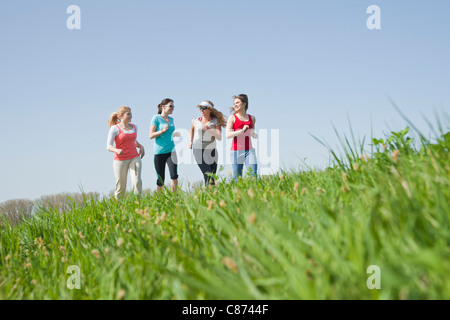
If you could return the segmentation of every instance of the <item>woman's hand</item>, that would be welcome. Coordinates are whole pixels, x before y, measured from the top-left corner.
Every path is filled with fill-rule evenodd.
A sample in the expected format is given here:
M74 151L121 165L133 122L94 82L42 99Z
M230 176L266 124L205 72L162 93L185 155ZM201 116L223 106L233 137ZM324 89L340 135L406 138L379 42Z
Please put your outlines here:
M173 135L173 137L180 137L181 135L181 133L179 132L174 132Z
M204 125L203 127L204 132L205 131L206 131L212 128L208 127L210 126Z
M249 125L244 125L243 129L244 133L249 129Z
M115 152L119 155L121 155L125 152L121 149L116 149Z
M139 154L141 158L142 159L145 155L145 151L144 147L141 146L140 151L139 149Z
M189 144L189 149L192 149L193 145L193 144L192 140Z
M165 132L169 129L169 125L167 124L165 125L164 126L162 130L161 128L161 132L163 133Z

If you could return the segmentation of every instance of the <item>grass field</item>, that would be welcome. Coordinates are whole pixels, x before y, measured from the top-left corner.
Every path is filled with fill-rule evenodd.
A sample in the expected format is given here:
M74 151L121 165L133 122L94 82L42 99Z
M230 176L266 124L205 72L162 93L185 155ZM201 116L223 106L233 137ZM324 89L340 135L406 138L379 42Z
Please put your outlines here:
M343 138L343 156L332 152L336 160L325 170L307 170L286 172L256 180L244 179L238 183L224 181L212 189L181 191L175 195L168 191L139 198L130 195L119 202L109 199L97 201L87 199L83 206L74 204L64 213L44 209L13 227L4 220L0 233L0 299L450 299L450 155L450 134L440 136L438 140L414 147L404 130L382 139L372 141L373 149L369 155L362 152L362 146L352 146ZM380 289L369 289L367 283L373 283L368 266L378 266ZM68 266L76 266L78 273L68 273ZM80 275L79 288L69 289L77 282L76 275Z

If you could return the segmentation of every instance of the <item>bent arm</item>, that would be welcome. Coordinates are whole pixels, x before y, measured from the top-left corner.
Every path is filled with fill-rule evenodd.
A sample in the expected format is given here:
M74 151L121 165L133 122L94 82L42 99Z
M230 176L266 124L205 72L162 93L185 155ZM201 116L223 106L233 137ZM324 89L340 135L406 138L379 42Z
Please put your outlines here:
M215 129L215 133L214 135L217 140L220 141L222 140L222 129L219 125L218 128Z
M141 149L145 148L136 140L135 142L135 146L140 149Z
M135 145L138 149L139 147L139 154L142 160L142 158L143 158L145 154L145 150L143 146L136 140L135 143Z
M194 126L195 125L191 124L190 131L190 139L189 148L192 149L192 147L194 136Z
M112 146L110 146L106 149L109 151L114 153L118 153L119 151L120 150Z
M151 125L150 127L150 131L149 135L150 139L153 139L159 137L163 132L162 130L156 131L156 127L155 125Z
M118 134L118 131L114 125L113 127L111 127L108 134L107 143L107 150L114 153L119 153L121 150L114 147L114 142L115 138Z
M205 131L208 132L217 140L221 141L222 139L222 133L220 125L219 127L213 128L215 129L209 129Z
M258 137L258 135L256 133L256 128L255 126L256 122L256 118L253 116L252 115L253 121L253 130L252 128L251 134L252 138L257 139Z
M226 133L226 138L229 139L236 137L245 132L243 131L245 130L241 129L236 131L235 132L233 127L234 123L234 115L230 116L227 122Z

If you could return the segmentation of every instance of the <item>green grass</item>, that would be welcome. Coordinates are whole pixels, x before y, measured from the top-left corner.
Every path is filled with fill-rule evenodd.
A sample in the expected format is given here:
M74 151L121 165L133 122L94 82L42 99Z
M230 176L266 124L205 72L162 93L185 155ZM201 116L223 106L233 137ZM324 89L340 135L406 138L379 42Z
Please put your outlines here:
M101 201L87 200L84 206L73 205L72 209L62 214L43 210L13 227L4 222L0 232L0 299L319 299L450 299L450 208L450 158L447 145L431 144L419 150L407 142L402 131L396 138L395 150L389 149L388 140L374 141L377 150L367 159L346 141L348 147L344 157L336 158L336 163L325 170L290 171L256 180L245 179L237 183L232 182L222 183L212 189L161 193L137 198L129 195L118 203L110 198ZM81 272L81 289L67 289L67 267L77 265ZM381 289L368 289L366 282L370 275L366 270L372 264L380 267Z

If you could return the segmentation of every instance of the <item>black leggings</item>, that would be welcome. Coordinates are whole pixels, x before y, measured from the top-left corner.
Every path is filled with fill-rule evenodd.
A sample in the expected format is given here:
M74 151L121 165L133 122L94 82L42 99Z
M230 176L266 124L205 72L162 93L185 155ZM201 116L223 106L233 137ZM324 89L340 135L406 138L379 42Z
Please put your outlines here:
M217 171L218 153L217 155L216 149L193 149L194 157L197 163L203 174L204 178L205 185L212 184L210 185L215 185L215 181L213 177L209 176L208 173L213 173L214 175Z
M175 181L178 177L177 170L177 157L176 152L172 152L170 153L160 154L156 154L154 157L154 162L157 175L157 184L158 186L162 186L164 185L165 175L165 164L167 163L169 170L171 179Z

